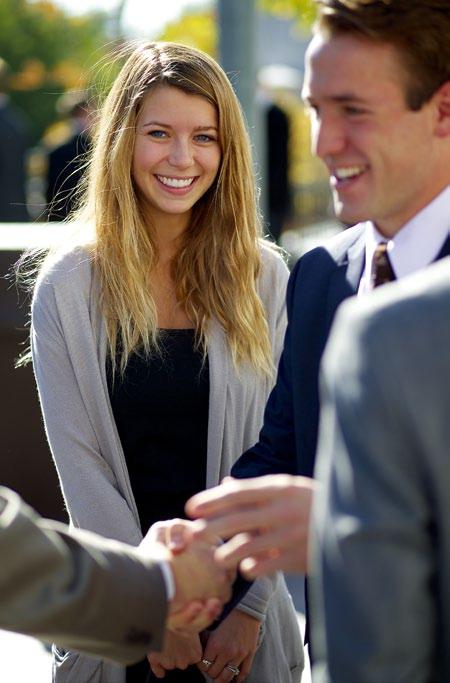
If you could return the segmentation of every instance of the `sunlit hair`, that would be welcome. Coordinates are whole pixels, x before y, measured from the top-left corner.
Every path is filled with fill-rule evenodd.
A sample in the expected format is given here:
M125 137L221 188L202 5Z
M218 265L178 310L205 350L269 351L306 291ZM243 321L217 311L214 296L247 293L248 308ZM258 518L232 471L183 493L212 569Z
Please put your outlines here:
M101 306L105 319L110 354L122 373L131 353L137 351L148 353L158 352L157 312L151 293L149 275L158 260L154 228L144 216L144 206L133 182L131 172L137 120L144 97L158 85L174 86L186 93L204 96L217 110L222 159L216 179L204 196L195 204L185 238L172 264L177 299L195 325L198 346L207 349L210 319L215 318L225 330L235 367L248 363L262 374L272 373L271 349L264 309L257 291L257 280L261 265L261 229L256 200L250 143L238 101L225 73L211 57L193 48L173 43L144 43L133 48L106 98L93 134L92 154L87 170L84 200L74 218L94 227L94 238L90 246L94 267L98 269L101 285Z
M411 110L419 110L450 77L450 0L315 0L318 7L318 16L315 31L328 31L332 34L348 32L378 42L390 43L397 51L406 73L406 101Z

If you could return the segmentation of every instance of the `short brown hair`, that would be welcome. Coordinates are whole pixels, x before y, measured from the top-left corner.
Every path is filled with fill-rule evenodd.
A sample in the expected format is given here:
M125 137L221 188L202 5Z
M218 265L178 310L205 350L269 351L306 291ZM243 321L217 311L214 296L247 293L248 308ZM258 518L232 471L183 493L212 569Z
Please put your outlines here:
M347 32L353 33L377 42L382 42L390 44L397 49L407 74L406 99L408 106L413 110L419 110L446 81L450 80L450 0L316 0L318 7L318 18L315 29L333 34Z

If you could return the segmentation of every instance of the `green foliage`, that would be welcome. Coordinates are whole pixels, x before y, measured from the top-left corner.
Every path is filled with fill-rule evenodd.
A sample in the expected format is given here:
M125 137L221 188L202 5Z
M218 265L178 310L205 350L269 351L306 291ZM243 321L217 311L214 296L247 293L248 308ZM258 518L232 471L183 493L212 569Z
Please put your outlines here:
M313 23L315 16L315 5L314 0L258 0L259 7L265 11L291 18L295 18L301 26L309 26Z
M49 0L0 0L0 55L11 67L11 98L26 114L30 123L31 144L36 144L49 124L56 119L55 104L60 94L69 89L81 89L90 83L93 73L92 67L104 58L108 41L108 16L106 12L94 12L81 16L72 16ZM199 10L187 9L179 19L167 25L159 39L176 41L195 46L217 57L217 30L215 12L206 5ZM314 15L313 0L257 0L259 7L263 10L295 18L303 25L310 25Z
M185 11L180 18L166 25L165 29L159 37L160 40L179 42L200 49L214 57L217 57L217 43L218 41L216 19L213 11L204 10L196 11Z
M187 9L179 19L167 25L158 39L179 42L196 47L216 57L218 39L215 12L211 9L203 9L197 10ZM266 12L297 20L300 26L308 28L313 23L315 15L315 7L314 0L257 0L257 7Z
M67 89L83 89L88 83L92 66L104 53L103 47L107 41L107 13L98 12L75 18L48 0L0 0L0 55L8 63L11 70L10 85L10 97L26 114L30 123L31 144L37 142L46 128L55 118L55 104L59 95Z

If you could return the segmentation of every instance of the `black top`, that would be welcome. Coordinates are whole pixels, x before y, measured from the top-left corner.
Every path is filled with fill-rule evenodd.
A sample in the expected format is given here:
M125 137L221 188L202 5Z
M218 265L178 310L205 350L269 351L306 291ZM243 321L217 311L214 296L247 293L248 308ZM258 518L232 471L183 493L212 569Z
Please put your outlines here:
M139 514L143 533L156 521L184 516L184 503L192 495L206 487L206 463L209 391L209 371L207 358L203 359L203 352L195 347L195 333L193 329L161 330L161 354L151 356L135 353L130 357L123 378L117 371L113 384L110 364L107 369L108 385L113 413L122 445Z
M207 436L209 393L209 374L208 359L203 357L202 351L195 348L195 333L193 329L161 330L161 355L146 356L137 352L130 357L123 378L118 370L113 381L110 363L107 363L108 387L114 416L126 461L143 533L156 521L184 516L185 500L206 487ZM149 668L147 659L126 668L126 683L149 683L157 680ZM183 671L175 670L166 673L166 683L199 683L205 680L195 665Z

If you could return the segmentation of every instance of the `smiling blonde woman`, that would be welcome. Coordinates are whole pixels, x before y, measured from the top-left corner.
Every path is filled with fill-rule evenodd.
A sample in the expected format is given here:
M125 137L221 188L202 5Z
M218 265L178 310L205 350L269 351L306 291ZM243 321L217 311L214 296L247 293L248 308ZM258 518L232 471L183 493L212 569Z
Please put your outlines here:
M226 75L210 57L192 48L170 43L151 43L134 46L105 101L97 123L80 206L73 219L90 230L91 236L46 259L34 290L32 310L32 355L47 432L72 524L136 545L155 521L184 515L184 503L193 493L217 484L240 454L256 440L283 340L285 324L284 299L288 274L284 262L272 246L261 239L249 142L240 108ZM300 681L304 657L294 610L281 575L258 581L214 631L186 640L168 632L164 652L150 656L151 670L147 661L129 669L55 648L54 680L78 683L118 683L153 680L164 672L166 681L203 681L202 660L214 662L215 680L266 683Z

